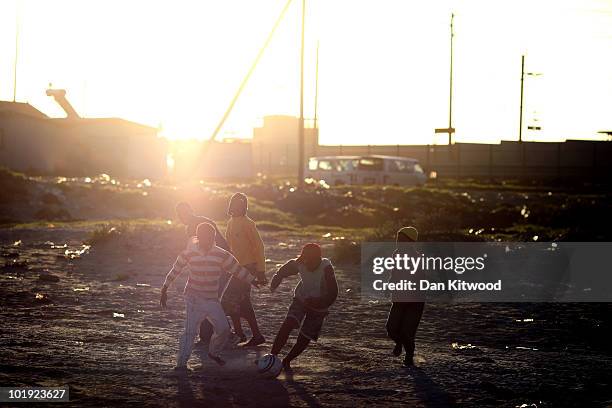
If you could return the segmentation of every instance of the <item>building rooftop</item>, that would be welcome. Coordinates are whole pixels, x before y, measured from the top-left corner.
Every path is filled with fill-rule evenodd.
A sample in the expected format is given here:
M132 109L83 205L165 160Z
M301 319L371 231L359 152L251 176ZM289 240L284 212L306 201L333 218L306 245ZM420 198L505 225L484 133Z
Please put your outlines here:
M33 117L43 119L45 119L49 117L28 103L7 101L0 101L0 112L7 113L14 113Z
M81 126L100 125L119 126L132 129L133 130L149 131L158 129L157 128L120 118L81 118L77 119L63 118L51 118L52 121L59 124L63 124L69 126Z

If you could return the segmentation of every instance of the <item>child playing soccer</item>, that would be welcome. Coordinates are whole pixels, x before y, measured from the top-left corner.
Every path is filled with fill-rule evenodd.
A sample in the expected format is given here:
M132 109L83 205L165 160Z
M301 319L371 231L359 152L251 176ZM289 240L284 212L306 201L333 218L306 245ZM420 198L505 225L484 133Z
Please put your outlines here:
M277 355L285 345L293 329L300 329L296 343L282 361L283 367L287 370L291 369L290 363L304 351L311 341L317 341L325 318L329 308L337 298L338 288L332 264L327 258L322 258L320 245L309 243L304 246L299 257L291 260L284 264L272 278L270 288L272 292L279 286L283 279L293 275L299 275L301 279L294 290L294 296L286 317L279 330L272 347L271 354Z
M224 272L249 284L256 285L254 278L245 268L241 267L235 258L228 252L215 245L215 229L211 224L201 223L197 228L195 237L188 245L187 249L178 256L172 268L167 275L161 291L160 304L162 308L166 307L168 287L187 267L189 271L189 276L184 290L186 310L185 330L180 340L180 346L175 370L188 371L187 364L200 323L206 319L212 324L214 331L210 341L208 356L219 365L224 365L225 361L219 355L229 335L229 325L218 299L219 285L219 279Z
M418 326L422 317L424 306L424 302L416 301L405 301L405 299L399 299L395 293L392 294L392 305L390 309L386 325L388 336L396 343L392 353L396 356L400 356L403 348L405 352L404 363L405 367L414 365L415 338ZM403 227L397 232L396 241L398 245L396 253L401 250L400 247L401 243L417 242L418 236L418 231L413 227ZM398 281L402 279L401 274L397 271L392 271L391 277L391 281Z
M180 222L185 225L185 230L187 237L189 240L196 235L196 230L198 225L204 222L212 225L215 230L215 245L227 251L230 251L229 246L222 234L220 232L215 222L207 217L195 215L194 211L190 204L186 202L179 202L175 208L176 214ZM209 342L213 332L212 326L208 320L204 320L202 323L199 331L200 335L200 341L204 344L210 343ZM227 281L227 276L225 273L219 282L220 292L225 288Z
M254 221L247 216L248 206L247 197L241 193L236 193L231 197L228 207L228 213L231 217L227 225L226 238L230 248L240 264L257 277L259 283L265 284L265 263L264 244L258 232ZM253 347L264 343L265 339L259 329L254 309L251 301L250 286L243 284L235 279L231 279L226 288L222 298L223 307L228 311L233 322L235 332L239 337L241 342L246 342L246 337L242 330L240 318L244 318L248 323L253 337L242 346Z

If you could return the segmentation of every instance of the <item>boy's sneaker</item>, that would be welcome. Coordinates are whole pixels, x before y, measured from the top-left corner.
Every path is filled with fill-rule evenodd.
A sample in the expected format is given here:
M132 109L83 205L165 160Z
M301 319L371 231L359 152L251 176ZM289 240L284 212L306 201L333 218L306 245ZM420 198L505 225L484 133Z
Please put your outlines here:
M208 352L208 357L215 362L220 366L224 366L226 362L220 357L219 356L215 356L209 353Z
M247 340L246 336L244 334L240 335L239 335L232 331L231 334L231 336L229 340L231 344L232 343L237 344L246 342Z
M413 367L414 365L414 360L413 356L406 355L403 362L404 366L409 367Z
M190 367L186 365L183 365L181 366L178 365L174 367L173 371L179 374L182 373L188 373L193 371L194 370Z
M403 348L401 343L396 343L396 344L393 350L393 355L397 357L401 355L402 351Z
M282 361L283 370L290 373L292 372L291 361L289 360L285 357Z
M210 342L208 341L200 340L194 344L194 347L199 349L204 348L208 348Z
M262 344L266 342L265 338L261 335L256 337L251 338L248 342L242 345L244 347L254 347Z

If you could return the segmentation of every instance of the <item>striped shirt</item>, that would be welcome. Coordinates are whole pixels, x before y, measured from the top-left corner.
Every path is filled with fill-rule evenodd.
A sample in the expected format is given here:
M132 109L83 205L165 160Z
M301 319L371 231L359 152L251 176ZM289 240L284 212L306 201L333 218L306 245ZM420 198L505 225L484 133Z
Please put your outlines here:
M205 251L199 248L197 239L193 238L189 243L187 249L180 253L172 268L168 273L163 286L168 287L185 269L189 269L189 276L183 293L207 299L218 299L220 278L223 273L228 273L250 284L255 278L250 274L248 270L241 266L233 255L227 251L215 245L209 251Z

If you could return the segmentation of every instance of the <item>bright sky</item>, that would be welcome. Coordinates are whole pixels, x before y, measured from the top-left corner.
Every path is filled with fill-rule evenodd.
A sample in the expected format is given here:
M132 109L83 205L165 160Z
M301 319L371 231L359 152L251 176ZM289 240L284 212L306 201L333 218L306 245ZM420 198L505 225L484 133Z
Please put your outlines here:
M536 124L543 127L541 132L523 131L525 140L561 140L567 138L598 138L596 131L612 129L612 0L459 0L455 1L359 0L308 0L307 30L306 117L313 116L315 47L320 39L319 119L322 144L380 144L445 143L446 135L433 135L433 128L448 126L449 25L451 10L455 13L455 62L453 123L458 141L493 142L518 138L518 128L521 54L526 54L526 71L543 73L542 77L525 77L525 127ZM16 10L20 16L17 100L29 102L52 117L64 114L44 92L49 83L68 90L69 99L81 115L96 117L120 117L156 126L162 123L164 135L171 138L210 137L286 0L145 1L93 0L5 0L0 3L0 99L12 100ZM221 137L249 137L259 118L269 114L299 114L299 29L301 1L294 0L275 37L221 133Z

